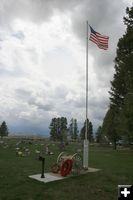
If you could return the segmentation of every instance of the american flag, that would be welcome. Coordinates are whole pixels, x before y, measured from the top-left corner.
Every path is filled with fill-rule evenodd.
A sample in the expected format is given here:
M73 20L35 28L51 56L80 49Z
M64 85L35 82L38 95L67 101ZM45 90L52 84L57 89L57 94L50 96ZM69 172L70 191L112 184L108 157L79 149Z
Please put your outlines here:
M94 29L90 26L91 33L90 36L89 40L93 42L101 49L107 50L108 48L108 43L109 37L107 36L102 35L99 33L93 30Z

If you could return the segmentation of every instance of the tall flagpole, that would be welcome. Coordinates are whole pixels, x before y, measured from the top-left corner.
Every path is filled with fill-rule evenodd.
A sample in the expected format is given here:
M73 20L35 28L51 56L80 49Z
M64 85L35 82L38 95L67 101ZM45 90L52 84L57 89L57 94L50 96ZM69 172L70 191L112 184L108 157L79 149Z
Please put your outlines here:
M88 149L89 145L89 142L87 137L88 127L88 20L86 23L87 28L86 26L86 121L85 136L84 140L83 155L83 168L88 169L88 155L89 147Z

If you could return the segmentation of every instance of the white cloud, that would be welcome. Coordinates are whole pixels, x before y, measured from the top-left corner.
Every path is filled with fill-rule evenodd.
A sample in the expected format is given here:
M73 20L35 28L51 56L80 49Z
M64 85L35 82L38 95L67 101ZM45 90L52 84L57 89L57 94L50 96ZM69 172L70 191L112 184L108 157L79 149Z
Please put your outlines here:
M100 50L93 44L89 42L89 116L95 127L101 124L109 103L108 92L110 86L110 81L114 72L113 65L113 60L115 56L115 51L118 39L122 34L124 30L122 19L125 12L125 5L129 5L123 1L121 4L108 1L108 4L103 0L97 4L97 1L78 1L72 0L69 4L67 0L45 1L39 0L38 5L36 1L26 0L12 0L9 2L0 0L0 82L1 86L0 107L1 111L0 116L0 120L6 120L11 131L17 131L21 132L25 131L42 133L47 132L51 118L61 116L65 116L69 119L75 117L81 125L85 119L85 87L86 55L86 37L85 22L87 18L97 27L98 31L102 30L106 34L110 34L110 47L108 51L104 52ZM109 11L109 7L113 10L119 10L113 16L111 11ZM100 9L103 5L104 20ZM98 13L93 12L94 7ZM107 25L110 21L110 26Z

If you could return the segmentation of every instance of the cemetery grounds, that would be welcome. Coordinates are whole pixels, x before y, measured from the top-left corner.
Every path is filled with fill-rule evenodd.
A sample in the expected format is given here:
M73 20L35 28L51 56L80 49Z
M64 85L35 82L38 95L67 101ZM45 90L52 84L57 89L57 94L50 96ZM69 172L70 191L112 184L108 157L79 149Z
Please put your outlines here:
M99 168L102 170L94 173L88 173L83 175L75 176L58 181L46 183L39 182L35 180L29 178L28 176L41 173L41 163L38 158L38 152L43 151L45 146L49 143L49 148L55 155L45 155L46 160L45 167L45 172L49 172L51 167L56 161L57 157L62 150L59 147L59 143L53 142L47 139L43 139L39 140L37 139L25 141L16 139L10 139L6 138L8 139L3 139L4 143L0 144L0 200L44 200L87 200L117 200L118 191L117 186L120 185L125 185L133 184L133 149L124 149L112 150L112 147L106 146L102 146L95 144L91 145L89 151L89 167ZM71 142L63 150L70 154L75 153L78 149L82 149L81 143ZM16 149L18 146L22 149L28 149L29 151L23 155L16 155Z

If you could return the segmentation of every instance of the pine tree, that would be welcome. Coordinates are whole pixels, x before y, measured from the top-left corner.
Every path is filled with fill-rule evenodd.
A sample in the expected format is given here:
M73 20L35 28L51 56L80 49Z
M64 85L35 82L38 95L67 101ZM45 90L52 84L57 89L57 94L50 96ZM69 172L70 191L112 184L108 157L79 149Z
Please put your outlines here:
M70 121L69 129L69 133L72 140L74 138L73 129L73 117Z
M119 132L117 131L118 117L117 117L115 109L112 106L108 111L104 119L101 132L102 132L102 134L106 136L109 140L110 141L113 143L113 148L116 149L116 143L119 138L120 140Z
M118 110L118 111L123 108L122 107L124 104L124 100L127 94L133 92L133 6L131 9L127 8L126 12L128 16L126 17L124 17L124 22L127 26L127 28L126 33L122 36L124 37L120 38L117 46L117 55L115 59L115 70L114 79L111 83L112 87L111 88L110 95L111 93L110 101L111 99L111 105L116 106Z
M60 122L60 133L59 140L62 141L66 140L67 136L67 118L63 117L61 117Z
M99 126L96 132L96 142L99 143L102 141L102 130L101 132L102 128L103 127Z
M66 139L67 135L67 119L64 117L60 117L62 118L54 118L52 119L49 127L50 131L50 138L53 140L58 140L62 141L62 140Z
M85 138L85 134L86 126L85 125L81 128L80 135L81 140L84 140ZM88 138L88 133L87 135L87 140Z
M90 142L94 141L93 140L93 126L91 122L90 123L89 119L87 119L87 131L88 129L87 134L87 138L89 141ZM85 138L86 125L86 121L85 119L84 125L81 129L80 136L83 141Z
M130 144L133 143L133 95L129 93L125 98L124 103L124 105L120 113L119 121L118 125L118 129L122 136L124 140Z
M89 131L88 129L89 135L89 142L93 142L93 127L92 122L89 122Z
M61 140L61 118L56 118L57 127L56 125L57 138L59 140Z
M131 120L131 114L129 118L129 112L128 107L132 108L133 110L133 107L129 106L130 103L131 95L133 95L133 7L129 8L131 9L127 8L126 13L127 14L124 18L124 23L127 27L126 31L122 38L120 38L117 47L117 54L115 60L115 72L113 81L111 83L110 100L110 106L108 111L105 116L103 124L102 131L104 134L108 134L108 135L112 141L113 140L115 145L117 139L123 134L126 135L132 135L131 127L133 126L133 120ZM130 97L129 99L129 95L130 93ZM126 130L125 132L122 130Z
M50 138L55 141L55 140L59 139L57 137L57 119L56 118L52 118L49 128L50 130Z
M70 122L69 128L69 132L72 140L73 139L76 140L78 136L78 130L77 119L72 118Z
M78 130L77 119L74 119L74 139L75 141L78 137Z
M5 136L8 136L9 132L8 133L8 128L5 121L3 121L0 127L0 134L1 138Z

